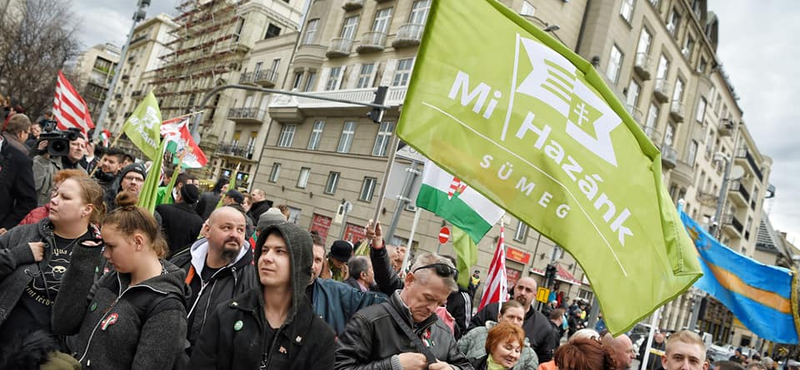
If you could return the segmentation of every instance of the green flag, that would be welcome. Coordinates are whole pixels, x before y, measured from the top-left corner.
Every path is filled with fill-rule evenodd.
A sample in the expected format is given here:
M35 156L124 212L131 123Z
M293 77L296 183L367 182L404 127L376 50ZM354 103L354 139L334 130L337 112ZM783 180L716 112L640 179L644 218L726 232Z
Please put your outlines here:
M434 1L414 69L397 132L404 141L499 206L568 250L582 266L600 303L610 332L620 334L689 287L701 274L691 242L663 185L660 154L590 64L496 0L468 1Z
M161 170L165 148L165 142L162 142L158 149L156 157L153 161L139 195L139 197L137 205L147 209L152 213L153 213L157 204L158 189L161 179Z
M458 285L465 289L468 288L471 277L470 270L477 262L477 257L478 253L477 246L468 233L455 226L452 227L453 243L453 247L456 253L456 267L458 271Z
M156 98L151 91L137 107L133 113L124 124L123 130L130 140L149 158L155 161L160 149L161 138L160 133L161 119L161 115ZM163 153L163 149L159 152Z

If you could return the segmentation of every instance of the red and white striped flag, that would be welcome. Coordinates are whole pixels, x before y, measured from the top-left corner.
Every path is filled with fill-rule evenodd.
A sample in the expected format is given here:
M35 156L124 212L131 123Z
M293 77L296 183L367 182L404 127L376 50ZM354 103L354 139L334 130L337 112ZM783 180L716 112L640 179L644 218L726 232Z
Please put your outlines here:
M61 130L65 130L69 128L78 128L85 134L94 127L88 107L84 100L73 87L60 70L59 70L54 99L53 113L57 122L57 128Z
M508 291L506 270L505 263L504 228L502 225L497 248L492 259L486 280L484 291L479 304L478 311L482 310L488 304L497 302L501 303L506 300Z

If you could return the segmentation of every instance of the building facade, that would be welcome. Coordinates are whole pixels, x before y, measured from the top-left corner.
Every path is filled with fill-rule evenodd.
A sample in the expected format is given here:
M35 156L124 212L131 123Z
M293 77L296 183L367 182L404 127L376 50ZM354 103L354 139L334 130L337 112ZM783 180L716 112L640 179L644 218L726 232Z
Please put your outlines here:
M116 46L109 44L98 44L85 51L78 56L71 74L77 78L76 87L78 89L88 106L89 111L92 112L92 120L96 121L99 117L100 110L105 100L118 63L120 58L120 49Z

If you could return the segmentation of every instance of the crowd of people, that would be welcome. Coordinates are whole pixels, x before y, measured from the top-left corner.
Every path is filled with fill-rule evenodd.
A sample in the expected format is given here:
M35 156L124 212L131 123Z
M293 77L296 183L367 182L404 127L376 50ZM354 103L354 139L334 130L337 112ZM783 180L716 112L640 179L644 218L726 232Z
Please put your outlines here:
M541 312L535 305L537 282L524 276L512 287L512 301L490 304L475 313L472 304L481 281L477 270L466 287L460 287L453 257L419 252L406 269L403 262L412 256L405 246L387 245L379 223L369 223L366 228L368 255L356 256L352 242L338 239L327 248L324 238L289 221L290 212L286 205L273 205L264 191L229 189L230 180L220 178L208 192L201 192L198 179L187 172L178 175L171 190L164 178L154 213L135 206L147 176L161 176L162 169L153 169L120 149L103 147L91 141L91 134L73 131L64 134L65 147L55 156L51 135L41 140L42 126L52 126L47 113L34 124L19 107L8 108L0 141L0 369L181 369L454 369L627 370L637 355L629 338L582 328L588 307L575 305L568 310L551 303ZM662 339L664 354L658 361L665 370L708 370L703 343L695 333L683 331Z

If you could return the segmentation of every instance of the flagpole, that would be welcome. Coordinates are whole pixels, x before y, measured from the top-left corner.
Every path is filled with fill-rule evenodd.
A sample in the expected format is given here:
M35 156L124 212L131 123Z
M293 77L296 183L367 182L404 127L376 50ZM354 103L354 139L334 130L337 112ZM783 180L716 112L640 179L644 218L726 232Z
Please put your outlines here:
M655 311L651 317L650 329L644 353L644 357L641 361L641 365L640 370L646 370L648 360L650 356L650 349L652 345L655 329L656 324L659 317L663 308L663 305Z
M418 206L415 211L414 219L412 225L408 241L406 252L402 266L401 272L406 272L409 266L411 251L416 230L421 214L420 209Z
M396 154L396 150L399 142L399 138L393 131L392 139L389 150L390 150L385 171L383 177L381 184L381 187L377 204L374 214L373 219L372 217L373 222L378 223L387 189L388 188L387 183L389 179L390 173L392 169ZM390 234L388 237L392 237Z

